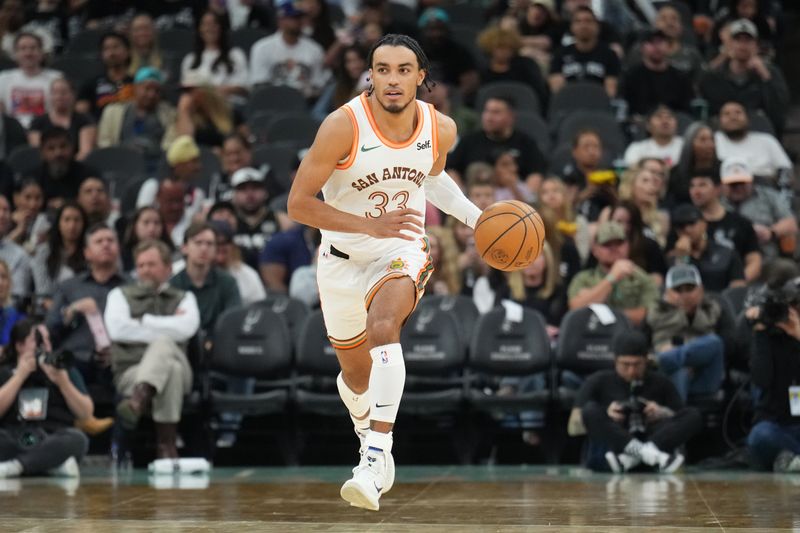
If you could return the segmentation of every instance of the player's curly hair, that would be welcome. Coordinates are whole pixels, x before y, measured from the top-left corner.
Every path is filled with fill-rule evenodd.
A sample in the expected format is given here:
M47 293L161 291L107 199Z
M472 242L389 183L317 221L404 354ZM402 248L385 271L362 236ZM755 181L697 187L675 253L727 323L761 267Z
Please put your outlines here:
M430 91L436 84L430 78L431 63L426 54L417 40L409 36L402 34L386 34L373 45L368 54L367 61L369 68L373 68L373 58L375 50L381 46L399 46L406 47L414 53L417 59L419 68L425 71L425 77L422 84ZM368 90L368 94L372 94L374 88L372 83Z

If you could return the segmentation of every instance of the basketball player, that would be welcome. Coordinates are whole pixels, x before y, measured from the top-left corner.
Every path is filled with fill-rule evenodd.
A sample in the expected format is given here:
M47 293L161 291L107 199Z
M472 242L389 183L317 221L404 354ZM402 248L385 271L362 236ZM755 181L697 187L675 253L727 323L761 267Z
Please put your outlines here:
M371 88L328 116L322 124L314 142L298 169L288 200L289 217L300 223L319 228L322 234L317 273L321 304L329 339L335 349L342 370L337 379L340 396L349 411L361 443L361 459L351 478L342 487L340 496L355 506L378 511L380 496L393 485L392 431L404 387L405 369L399 331L416 305L433 270L424 233L424 215L426 200L473 228L482 211L469 201L444 170L447 154L457 137L454 121L435 111L432 105L416 100L417 89L425 83L429 62L417 41L405 35L387 34L373 46L368 57ZM324 201L316 196L322 190Z

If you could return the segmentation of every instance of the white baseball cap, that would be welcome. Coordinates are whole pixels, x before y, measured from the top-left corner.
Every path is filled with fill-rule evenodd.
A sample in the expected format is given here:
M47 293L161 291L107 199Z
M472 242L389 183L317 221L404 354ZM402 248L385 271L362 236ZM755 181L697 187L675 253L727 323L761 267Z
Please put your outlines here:
M251 167L245 167L235 171L231 177L231 186L235 188L245 183L254 182L263 183L265 178L263 172Z
M743 158L734 156L725 159L721 166L720 176L722 184L743 183L749 183L753 181L753 175L749 165Z

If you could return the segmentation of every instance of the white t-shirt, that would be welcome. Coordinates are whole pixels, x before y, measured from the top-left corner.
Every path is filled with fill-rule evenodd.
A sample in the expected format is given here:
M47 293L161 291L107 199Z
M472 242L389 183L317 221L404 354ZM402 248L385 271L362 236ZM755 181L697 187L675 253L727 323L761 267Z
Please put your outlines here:
M266 291L261 278L255 269L244 263L241 263L237 266L228 268L227 271L236 281L241 297L243 306L262 300L266 298Z
M675 166L680 157L680 153L683 146L683 138L676 136L666 145L659 145L651 138L636 142L630 144L625 152L624 159L628 167L632 167L638 164L641 159L652 157L662 159L666 161L669 167Z
M748 162L751 172L757 176L776 176L778 169L792 168L792 164L787 154L776 138L770 134L759 132L750 132L740 141L733 142L723 132L715 132L716 149L720 161L733 156L744 158Z
M249 87L249 75L246 56L242 50L238 48L232 48L229 53L229 57L233 65L233 70L229 73L227 68L224 64L218 65L216 69L212 70L212 66L220 54L218 50L204 50L202 54L201 61L196 69L189 68L193 63L196 55L192 52L183 59L181 67L181 73L182 81L184 81L188 72L198 73L206 79L209 79L214 86L224 86Z
M0 72L0 101L3 105L6 113L20 121L27 130L34 118L48 112L50 104L50 86L54 80L64 76L61 72L50 69L44 69L38 74L34 76L27 76L20 68Z
M301 36L296 45L287 45L279 31L271 35L264 38L255 43L251 51L250 67L252 84L267 83L274 85L286 85L299 90L307 97L317 96L331 76L330 71L324 67L324 51L321 46L308 37Z

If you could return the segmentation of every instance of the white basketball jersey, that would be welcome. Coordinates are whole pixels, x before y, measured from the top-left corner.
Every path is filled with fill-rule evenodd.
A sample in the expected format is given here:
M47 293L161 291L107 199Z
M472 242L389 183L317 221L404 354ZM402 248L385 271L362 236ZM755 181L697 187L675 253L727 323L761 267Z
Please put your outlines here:
M426 206L423 183L438 157L438 134L435 111L432 105L416 100L413 104L417 109L417 125L410 138L402 143L394 143L382 135L372 114L366 92L342 106L352 122L354 133L353 141L349 155L339 163L322 189L325 202L338 209L357 216L365 217L365 225L385 212L406 208L414 209L424 214ZM369 259L377 257L410 242L402 239L376 239L365 234L335 232L322 230L323 243L335 246L339 250L357 258Z

